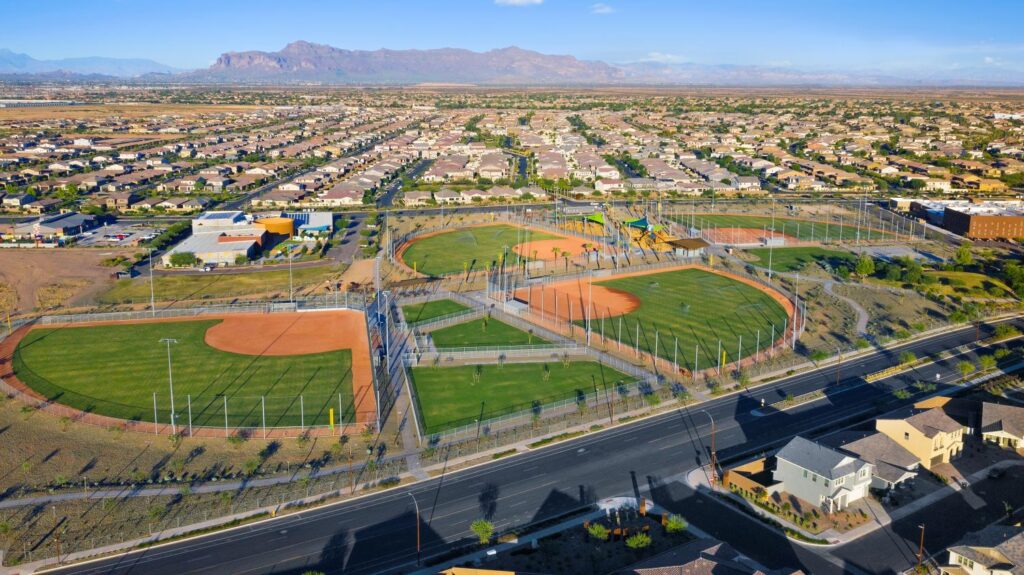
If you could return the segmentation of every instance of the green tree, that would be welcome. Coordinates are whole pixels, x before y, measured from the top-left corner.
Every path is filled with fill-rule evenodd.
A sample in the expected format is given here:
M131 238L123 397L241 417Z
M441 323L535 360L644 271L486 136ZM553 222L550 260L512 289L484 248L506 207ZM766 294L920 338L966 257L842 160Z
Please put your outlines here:
M983 372L988 371L996 367L997 362L995 357L992 355L982 355L984 356L979 356L978 360L980 368Z
M955 263L962 266L970 266L973 262L973 256L971 250L972 244L968 241L964 241L957 249L954 256Z
M609 534L609 529L600 523L593 523L588 526L587 530L590 536L595 539L601 541L607 541Z
M171 253L170 261L171 265L176 267L193 266L199 261L193 252L177 252L172 254Z
M961 361L956 364L956 369L960 372L962 380L970 374L976 370L975 365L968 361Z
M625 542L627 547L634 550L641 550L651 546L651 537L644 533L638 533L627 538Z
M494 533L494 526L492 522L482 518L476 520L471 524L470 529L479 539L480 544L488 544Z
M902 365L913 363L917 359L915 353L908 351L904 351L899 354L899 363Z
M859 258L854 271L860 276L865 277L872 275L875 271L875 267L874 260L865 254L862 254Z

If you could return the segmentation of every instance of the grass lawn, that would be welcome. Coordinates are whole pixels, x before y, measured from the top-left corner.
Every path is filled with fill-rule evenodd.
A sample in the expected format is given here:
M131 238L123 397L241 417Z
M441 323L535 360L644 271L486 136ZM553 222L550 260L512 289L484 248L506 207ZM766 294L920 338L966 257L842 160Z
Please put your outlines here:
M179 425L188 425L188 399L190 395L194 426L224 426L224 396L228 404L228 419L231 426L261 427L261 395L266 397L266 426L300 426L300 394L303 398L306 425L327 425L329 408L339 409L339 393L347 422L352 416L351 352L347 350L288 357L239 355L214 349L203 342L206 330L221 320L202 320L177 322L34 329L19 343L13 363L16 373L27 384L50 399L80 409L125 419L154 421L153 395L155 391L159 422L169 422L170 409L166 346L158 341L162 338L174 338L179 342L171 346L175 405Z
M479 318L473 320L432 331L430 335L435 346L440 349L448 348L471 347L520 346L550 343L545 340L493 318Z
M512 246L532 240L552 239L558 237L551 234L530 231L508 225L503 224L469 228L439 234L415 241L402 253L402 260L407 266L416 268L419 273L436 276L463 272L467 268L471 271L485 270L494 262L500 261L506 245L509 249L509 262L514 264L516 256L511 250Z
M675 353L675 339L678 338L678 355L674 358L682 368L693 369L696 354L698 370L718 365L718 340L727 362L736 361L738 352L743 357L753 354L759 338L762 349L768 346L774 323L776 336L780 336L786 317L785 309L767 294L756 288L732 279L698 269L686 269L675 271L603 281L594 284L630 292L640 299L640 306L633 312L606 320L605 335L631 347L636 343L638 329L640 351L653 352L657 341L657 354L671 362ZM599 334L600 322L592 319L592 329Z
M247 296L274 293L288 294L289 290L289 271L285 270L260 271L226 274L210 273L186 275L155 275L153 279L156 301L196 300ZM144 275L136 278L120 280L108 291L97 298L101 303L108 304L149 302L150 294L149 277ZM294 268L292 280L296 291L303 287L320 283L340 276L342 269L335 265Z
M954 295L985 298L994 297L1016 297L1011 289L1002 281L980 273L949 271L928 271L925 275L936 277L939 283L928 288L944 295Z
M558 361L539 363L446 367L412 367L411 373L426 433L430 434L473 423L482 416L484 420L503 414L529 409L535 405L542 405L574 397L579 393L593 393L595 384L600 391L607 384L614 394L612 386L619 382L629 382L633 380L617 371L594 362L572 362L567 366ZM545 382L545 369L549 375Z
M440 317L470 309L464 305L449 299L443 299L402 306L402 312L407 322L411 324L428 321Z
M816 241L855 241L858 229L852 215L848 221L853 221L854 225L820 221L775 216L775 232L787 234L801 240ZM697 214L692 220L697 228L708 228L713 227L726 228L771 229L773 217L736 214ZM877 239L891 237L889 233L861 227L861 239ZM686 215L677 215L671 219L689 225L692 217Z
M826 262L833 268L845 263L852 266L856 264L857 258L849 252L813 247L794 247L792 248L776 248L771 251L771 262L773 271L798 271L813 262ZM762 267L767 267L769 260L769 248L756 248L745 250L750 254L756 256L759 260L757 264Z

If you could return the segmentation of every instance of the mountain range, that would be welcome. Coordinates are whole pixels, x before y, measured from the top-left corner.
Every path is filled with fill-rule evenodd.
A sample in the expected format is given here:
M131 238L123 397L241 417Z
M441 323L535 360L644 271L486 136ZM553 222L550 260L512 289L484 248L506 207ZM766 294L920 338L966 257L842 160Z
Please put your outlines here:
M121 78L130 78L155 73L175 73L181 70L147 59L134 59L99 57L83 57L49 60L38 60L26 54L18 53L5 49L0 49L0 74L34 75L39 74L66 74L97 75Z
M785 67L716 65L646 61L612 64L600 61L582 60L570 55L550 55L513 46L482 52L456 48L417 50L350 50L297 40L278 51L224 52L209 68L183 71L150 60L89 57L39 61L29 56L0 49L0 79L70 81L79 76L95 81L103 79L144 83L265 84L325 84L330 85L448 83L490 85L606 86L611 85L833 86L1024 86L1024 72L993 67L961 69L938 73L911 71L901 73L825 71L811 71Z

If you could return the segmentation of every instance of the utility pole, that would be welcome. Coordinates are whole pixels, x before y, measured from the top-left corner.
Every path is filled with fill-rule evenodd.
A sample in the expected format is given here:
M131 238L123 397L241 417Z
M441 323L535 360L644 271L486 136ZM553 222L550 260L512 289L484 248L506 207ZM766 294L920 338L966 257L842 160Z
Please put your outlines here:
M166 344L167 349L168 369L169 390L170 396L170 403L172 434L176 434L176 422L174 402L173 379L171 356L171 344L177 344L178 340L171 338L164 338L158 341Z
M917 568L917 572L921 572L922 562L923 564L924 549L923 545L924 541L924 533L925 527L924 523L919 525L920 533L920 538L918 556Z

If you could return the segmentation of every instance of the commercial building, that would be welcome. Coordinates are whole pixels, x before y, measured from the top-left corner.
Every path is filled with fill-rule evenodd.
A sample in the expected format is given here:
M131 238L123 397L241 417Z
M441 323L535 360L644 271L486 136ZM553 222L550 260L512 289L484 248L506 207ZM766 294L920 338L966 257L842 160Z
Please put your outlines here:
M947 208L944 213L943 222L944 227L950 231L962 236L974 239L1003 239L1024 238L1024 210L1017 208L987 207L980 206L971 206L964 208Z

